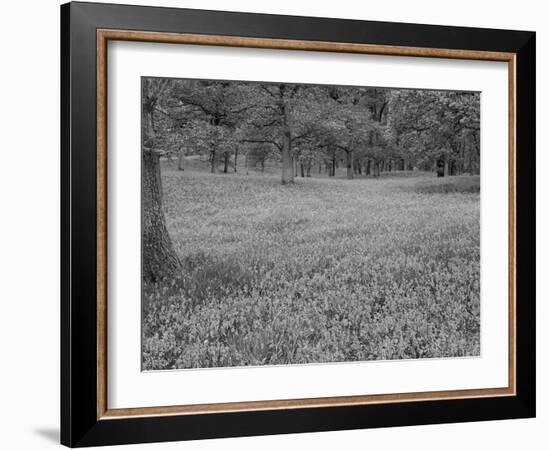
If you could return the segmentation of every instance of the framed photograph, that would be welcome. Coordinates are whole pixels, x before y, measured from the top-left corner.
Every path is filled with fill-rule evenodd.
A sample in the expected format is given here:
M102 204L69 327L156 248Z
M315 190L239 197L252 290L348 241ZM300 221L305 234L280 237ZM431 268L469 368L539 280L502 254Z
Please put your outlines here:
M61 143L62 260L61 301L61 442L70 447L535 417L535 33L531 32L70 2L61 7Z

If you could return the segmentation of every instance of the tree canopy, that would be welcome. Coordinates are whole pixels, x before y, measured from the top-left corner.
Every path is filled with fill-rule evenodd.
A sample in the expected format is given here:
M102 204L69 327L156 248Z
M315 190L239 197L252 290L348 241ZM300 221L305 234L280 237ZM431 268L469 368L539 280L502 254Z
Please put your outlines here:
M323 86L296 84L145 78L143 82L143 108L150 110L151 127L146 140L162 155L199 155L209 162L211 172L217 172L221 163L227 173L232 157L235 172L238 154L249 157L252 165L270 160L281 164L283 184L293 182L298 163L308 175L313 164L324 166L329 176L334 176L337 164L344 164L348 178L363 175L377 176L384 170L439 170L443 176L464 173L479 173L480 94L475 92L440 91L345 86Z

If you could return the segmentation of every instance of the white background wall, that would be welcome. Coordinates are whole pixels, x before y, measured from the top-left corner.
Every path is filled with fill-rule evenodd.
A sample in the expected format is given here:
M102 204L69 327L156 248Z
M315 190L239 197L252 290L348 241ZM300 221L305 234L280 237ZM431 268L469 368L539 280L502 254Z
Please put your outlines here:
M28 0L4 2L1 15L0 40L2 58L0 74L0 300L0 447L8 449L39 449L56 445L58 441L59 404L59 66L59 0ZM256 0L132 1L130 3L212 9L437 24L532 30L537 32L537 179L538 197L537 201L538 415L537 419L416 427L217 440L197 442L144 445L135 448L227 449L286 448L365 448L450 449L481 448L516 449L522 447L533 449L548 448L550 441L550 391L548 383L550 364L550 327L544 325L549 313L550 287L544 282L550 271L550 264L544 255L550 250L550 217L547 196L550 192L550 177L542 169L550 166L549 139L546 131L550 118L545 102L550 100L548 88L550 44L549 14L544 2L535 0L487 2L476 0L463 0L459 2L390 0L381 2L280 0L260 2Z

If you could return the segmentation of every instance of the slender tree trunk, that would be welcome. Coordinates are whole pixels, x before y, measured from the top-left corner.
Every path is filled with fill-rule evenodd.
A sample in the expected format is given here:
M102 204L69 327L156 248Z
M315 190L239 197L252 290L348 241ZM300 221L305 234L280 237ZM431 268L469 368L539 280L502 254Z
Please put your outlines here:
M283 136L282 159L282 184L294 183L294 175L293 158L291 152L291 146L290 131L286 130Z
M216 150L214 149L212 149L210 153L211 153L211 167L210 172L212 173L216 173L217 169L217 157Z
M236 148L234 152L234 171L236 174L237 170L237 162L238 152L238 148Z
M224 168L223 172L226 173L228 173L228 169L229 157L230 157L228 152L226 151L224 154Z
M442 176L446 177L449 176L449 163L448 158L449 157L445 156L444 161L444 175Z
M185 167L185 153L183 149L182 148L179 152L178 157L178 170L183 171L184 171Z
M464 151L463 166L463 172L466 173L472 174L471 171L471 151L469 147Z
M348 151L346 152L347 172L347 177L348 179L352 179L354 178L353 167L353 153L352 151Z
M247 176L248 174L248 152L246 152L245 155L245 172Z
M331 176L335 177L336 161L336 157L337 156L333 155L332 160L332 171Z
M300 163L300 168L301 176L303 179L305 175L304 168L304 164L302 163Z

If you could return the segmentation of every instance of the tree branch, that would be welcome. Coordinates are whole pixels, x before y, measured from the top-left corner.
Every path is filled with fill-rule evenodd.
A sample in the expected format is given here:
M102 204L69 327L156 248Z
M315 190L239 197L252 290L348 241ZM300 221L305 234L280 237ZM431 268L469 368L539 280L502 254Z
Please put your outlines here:
M228 112L232 114L240 114L244 112L253 108L257 107L257 105L251 105L235 110L229 110Z
M261 89L266 92L272 97L275 97L275 94L272 92L265 86L261 84L259 85L260 89Z
M245 140L241 140L241 142L246 143L254 143L271 144L275 146L281 151L283 146L275 141L271 140L250 139L243 139Z
M206 115L211 116L216 112L208 108L197 100L188 97L182 96L177 97L180 101L180 102L188 105L196 107L203 111Z

